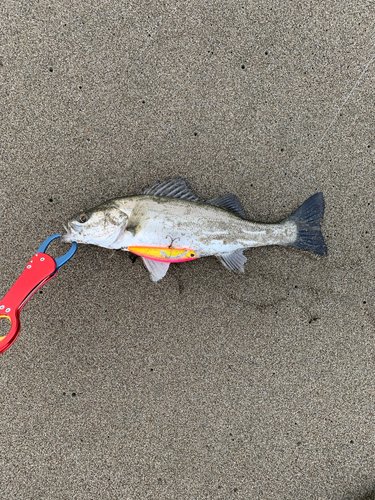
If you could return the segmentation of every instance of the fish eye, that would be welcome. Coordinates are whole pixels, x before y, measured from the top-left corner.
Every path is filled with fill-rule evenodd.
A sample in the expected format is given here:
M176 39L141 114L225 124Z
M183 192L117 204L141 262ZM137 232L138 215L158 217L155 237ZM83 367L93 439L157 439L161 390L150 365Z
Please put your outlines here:
M82 223L88 222L87 221L89 218L87 214L85 213L84 213L80 215L79 220Z

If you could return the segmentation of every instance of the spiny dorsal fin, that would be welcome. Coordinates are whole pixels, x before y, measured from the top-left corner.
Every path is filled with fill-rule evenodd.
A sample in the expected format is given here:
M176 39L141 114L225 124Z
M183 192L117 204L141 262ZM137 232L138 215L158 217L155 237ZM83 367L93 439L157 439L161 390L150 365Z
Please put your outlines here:
M150 273L151 279L155 282L159 280L165 276L167 272L169 267L169 263L166 263L152 260L142 257L142 259L146 268L147 268Z
M217 257L220 262L229 270L234 272L238 274L244 273L244 264L246 263L247 259L242 252L247 249L240 249L235 252L221 255Z
M221 196L207 201L205 202L210 204L224 209L230 211L244 219L248 219L247 218L239 200L236 196L232 194Z
M147 195L165 197L172 197L182 199L189 201L199 201L199 199L187 185L184 179L180 177L174 179L170 179L161 183L159 181L154 185L143 190L144 191L140 194Z

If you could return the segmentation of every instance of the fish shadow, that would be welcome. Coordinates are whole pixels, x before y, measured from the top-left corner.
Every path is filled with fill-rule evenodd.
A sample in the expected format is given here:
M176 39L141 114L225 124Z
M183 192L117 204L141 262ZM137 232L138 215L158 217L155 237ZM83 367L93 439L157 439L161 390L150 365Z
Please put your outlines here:
M375 500L375 485L372 487L364 490L363 489L361 493L352 493L344 497L343 500Z

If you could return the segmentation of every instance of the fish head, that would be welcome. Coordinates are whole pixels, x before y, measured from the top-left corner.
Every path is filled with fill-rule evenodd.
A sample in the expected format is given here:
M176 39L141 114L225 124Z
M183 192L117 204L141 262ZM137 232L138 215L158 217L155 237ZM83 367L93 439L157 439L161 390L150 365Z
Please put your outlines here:
M113 203L104 203L102 205L78 214L70 220L65 228L67 233L62 236L62 241L68 243L73 242L96 245L108 248L115 248L116 243L125 232L128 218L127 213L121 210Z

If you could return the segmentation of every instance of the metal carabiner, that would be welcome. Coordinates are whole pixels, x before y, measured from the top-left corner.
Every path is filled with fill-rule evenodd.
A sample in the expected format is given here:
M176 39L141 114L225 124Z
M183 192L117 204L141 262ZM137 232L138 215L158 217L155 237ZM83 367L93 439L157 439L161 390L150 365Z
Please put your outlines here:
M21 327L19 316L22 309L26 303L36 291L56 275L58 269L70 259L75 254L77 247L77 243L73 242L69 251L62 256L56 259L45 253L48 246L53 240L61 237L61 234L56 234L46 239L26 265L24 270L20 276L4 297L0 302L0 320L4 318L10 321L11 325L9 332L4 336L0 338L0 354L8 349L14 342L19 334Z
M61 266L65 264L66 262L72 258L75 253L77 249L77 243L73 242L71 247L67 253L56 259L54 259L56 264L56 268L55 273L59 270ZM62 234L55 234L46 239L37 250L36 254L41 253L45 253L46 250L50 243L54 240L62 236Z

